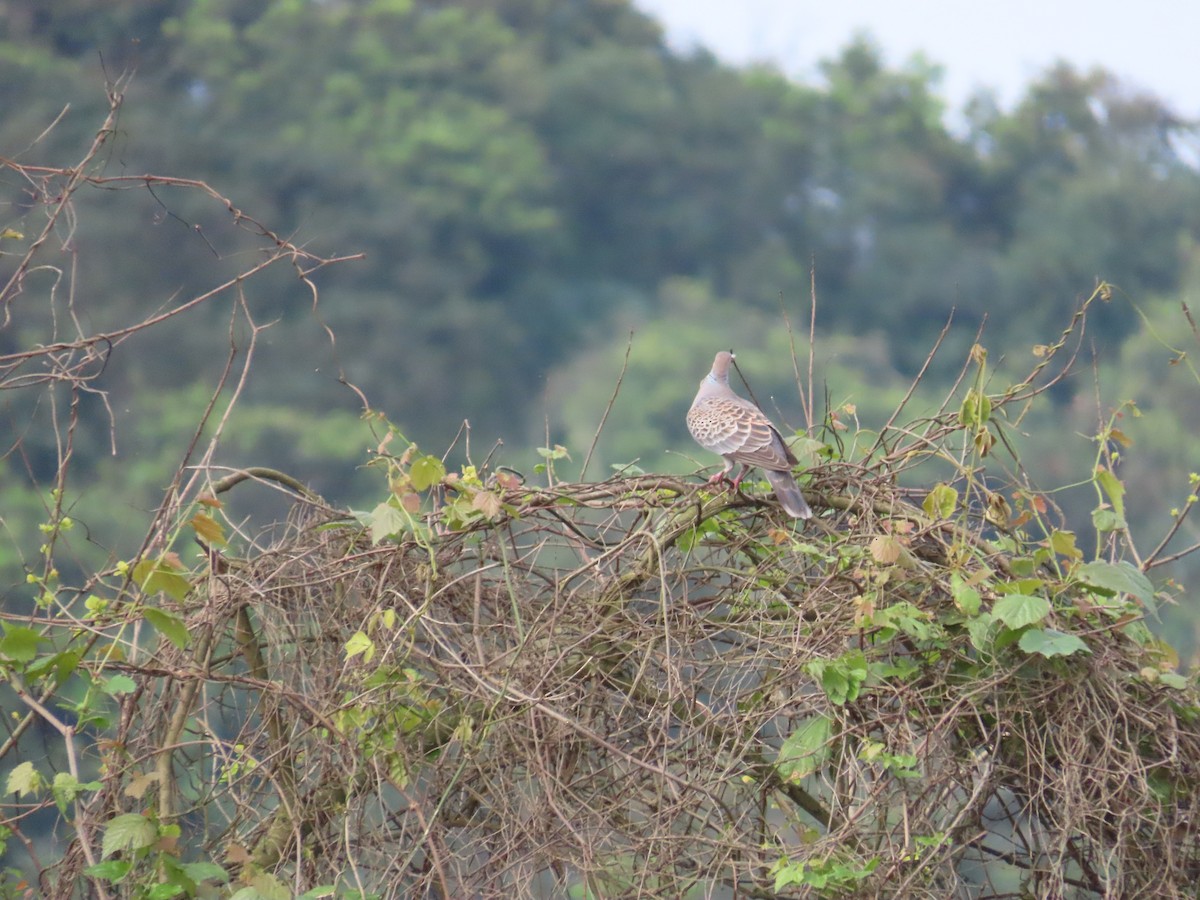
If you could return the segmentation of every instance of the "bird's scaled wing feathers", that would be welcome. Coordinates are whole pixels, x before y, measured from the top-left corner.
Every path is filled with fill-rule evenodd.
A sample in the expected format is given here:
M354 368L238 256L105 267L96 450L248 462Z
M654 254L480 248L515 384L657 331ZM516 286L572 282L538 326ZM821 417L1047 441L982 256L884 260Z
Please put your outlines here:
M796 463L794 456L770 421L753 403L737 397L727 398L711 398L697 406L689 417L689 425L693 418L703 419L703 438L694 430L697 439L705 448L718 453L736 462L777 471L786 470Z

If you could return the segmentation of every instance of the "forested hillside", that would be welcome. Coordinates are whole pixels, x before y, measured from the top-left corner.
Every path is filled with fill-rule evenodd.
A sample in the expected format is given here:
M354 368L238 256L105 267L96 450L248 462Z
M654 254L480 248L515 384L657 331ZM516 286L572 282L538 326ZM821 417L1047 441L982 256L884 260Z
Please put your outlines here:
M817 300L817 394L852 406L867 428L901 395L953 312L953 324L923 384L940 398L981 326L1000 372L1024 371L1035 347L1051 343L1099 278L1116 286L1113 299L1092 309L1082 366L1052 394L1065 430L1087 434L1120 403L1133 399L1156 427L1126 426L1138 475L1130 516L1162 521L1198 460L1184 424L1198 415L1171 386L1179 301L1200 283L1200 187L1194 130L1160 103L1102 71L1047 70L1011 111L980 97L966 111L963 133L947 129L936 69L918 63L891 69L865 39L823 65L821 83L797 84L766 68L735 70L702 53L681 55L667 48L658 25L623 1L335 2L200 0L47 3L11 0L0 23L0 155L24 164L65 165L78 158L106 111L105 81L133 73L113 134L92 169L108 176L153 174L202 179L296 243L326 256L364 255L315 274L321 301L286 276L262 283L244 298L262 331L255 368L221 462L278 464L349 501L366 432L352 424L362 406L343 378L426 448L446 447L467 419L477 446L501 438L516 457L549 438L580 455L604 409L633 330L628 380L598 449L596 474L636 458L645 469L688 470L682 410L714 347L733 343L790 426L802 426L780 310L804 331L812 276ZM133 183L76 197L82 213L63 250L24 285L67 292L86 327L102 331L238 271L247 247L219 215L181 190ZM93 384L106 397L80 406L76 478L95 483L103 507L151 508L188 423L220 374L229 337L225 311L203 306L113 362ZM38 228L28 183L5 176L5 259L15 259ZM34 428L3 464L9 490L44 488L52 449ZM1066 435L1032 451L1034 474L1071 481L1090 449ZM3 351L48 341L60 323L48 308L31 307L0 332ZM14 434L34 413L15 398L3 410ZM112 447L113 419L137 440Z
M668 48L658 25L623 0L10 0L0 3L0 520L1 895L136 897L820 897L1191 896L1200 870L1195 583L1200 576L1200 371L1200 144L1195 126L1105 71L1046 70L1011 110L981 96L950 118L929 63L889 66L868 38L849 45L810 84ZM791 520L751 477L740 492L713 489L694 475L717 460L690 440L683 414L715 351L732 346L755 398L791 439L814 518Z

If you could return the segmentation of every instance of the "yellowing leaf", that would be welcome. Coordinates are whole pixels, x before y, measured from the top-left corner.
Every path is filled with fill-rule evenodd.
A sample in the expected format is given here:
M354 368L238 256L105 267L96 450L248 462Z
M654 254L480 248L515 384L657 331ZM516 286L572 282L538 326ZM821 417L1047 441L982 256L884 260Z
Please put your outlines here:
M357 655L362 654L364 657L364 661L370 661L374 654L375 646L372 640L363 631L357 631L346 643L345 648L348 658L352 658Z
M7 780L5 794L16 794L20 797L37 794L45 785L44 777L35 768L31 761L25 761L14 767L9 773Z
M190 522L196 533L204 542L210 545L225 546L227 542L222 524L208 514L201 512L193 516Z
M1049 544L1054 553L1073 559L1081 559L1083 554L1077 547L1075 533L1067 531L1054 531L1049 538Z
M134 582L148 595L164 592L175 599L182 601L191 590L191 583L176 570L181 567L174 564L179 560L177 554L167 554L160 560L143 560L135 566L132 573Z
M409 471L413 487L418 491L422 491L441 481L446 475L445 467L438 458L426 455L414 461Z
M943 483L938 483L928 494L922 504L923 509L930 518L946 519L952 515L958 503L959 494L957 490Z

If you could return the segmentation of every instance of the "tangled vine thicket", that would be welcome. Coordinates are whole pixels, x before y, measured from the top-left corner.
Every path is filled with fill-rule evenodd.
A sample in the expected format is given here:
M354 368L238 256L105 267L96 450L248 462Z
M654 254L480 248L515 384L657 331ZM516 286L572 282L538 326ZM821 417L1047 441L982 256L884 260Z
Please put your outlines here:
M1103 551L1088 560L1015 464L1000 480L986 475L1020 410L1056 379L1047 368L1082 326L1084 309L1022 385L991 392L979 349L939 414L904 424L900 409L867 452L847 452L833 429L804 486L818 518L799 526L759 492L722 493L684 478L642 475L578 484L555 479L556 449L530 477L483 463L454 472L412 447L377 459L389 478L386 499L369 514L333 509L284 475L264 468L218 477L209 455L179 475L136 560L91 575L79 589L56 585L50 570L65 511L51 509L42 605L5 623L4 676L26 711L0 752L16 755L34 722L57 730L70 760L68 780L22 773L19 803L4 807L17 833L36 811L60 809L64 851L29 876L46 896L213 895L226 879L248 896L465 897L1193 897L1199 876L1200 697L1142 621L1155 593L1146 577L1167 546L1139 557L1118 517L1101 518ZM219 516L224 502L256 481L296 492L291 520L254 538ZM0 359L0 377L75 354L54 376L76 395L89 389L86 354L113 341L100 337ZM77 730L53 705L79 679L116 697L117 715ZM256 228L301 277L322 261ZM1114 507L1121 499L1112 461L1102 448L1095 482ZM207 551L189 568L176 555L195 536Z
M810 492L824 516L811 533L795 532L775 507L743 497L716 496L686 481L651 476L498 491L506 509L497 520L449 534L413 533L372 545L361 528L333 524L315 507L251 559L219 565L188 603L189 651L164 647L135 667L144 688L127 709L118 742L134 761L170 757L159 786L180 795L172 810L208 855L229 851L256 868L284 871L298 890L339 879L387 897L560 896L583 884L591 896L788 896L784 872L835 895L928 897L1051 896L1188 896L1199 872L1195 695L1156 683L1142 672L1152 654L1086 583L1046 576L1055 628L1081 637L1089 651L1051 659L974 634L956 580L974 583L986 609L1017 556L905 503L889 480L841 463L822 467Z

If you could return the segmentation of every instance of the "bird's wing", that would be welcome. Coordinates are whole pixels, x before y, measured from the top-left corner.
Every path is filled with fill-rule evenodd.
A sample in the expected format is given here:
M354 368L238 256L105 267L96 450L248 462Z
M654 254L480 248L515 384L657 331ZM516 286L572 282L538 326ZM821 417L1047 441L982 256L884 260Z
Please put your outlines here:
M706 400L694 406L688 417L688 423L696 440L706 448L736 462L777 471L789 469L796 461L780 434L761 410L751 402L738 397L719 397Z

